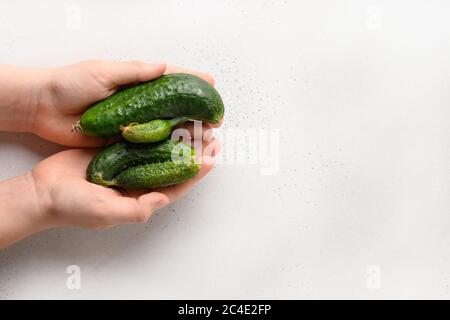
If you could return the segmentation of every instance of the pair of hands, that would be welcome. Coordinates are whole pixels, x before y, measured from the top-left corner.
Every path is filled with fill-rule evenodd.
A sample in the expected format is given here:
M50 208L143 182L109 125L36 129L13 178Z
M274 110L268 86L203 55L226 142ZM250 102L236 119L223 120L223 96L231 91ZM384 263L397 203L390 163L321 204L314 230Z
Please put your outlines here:
M20 116L18 121L14 115L10 115L17 123L2 121L6 131L19 131L32 132L47 140L67 146L81 148L62 151L42 161L22 178L30 200L25 217L41 229L63 226L72 226L99 229L125 223L146 222L154 211L180 198L212 169L214 155L219 151L219 144L211 137L210 126L205 124L203 128L202 150L208 150L208 154L204 154L201 160L202 168L197 176L184 183L150 192L144 190L138 191L121 191L111 188L106 188L87 182L85 177L87 165L98 149L83 149L103 146L111 142L106 139L85 136L71 129L82 113L93 103L109 96L122 87L157 78L163 74L179 72L195 74L213 85L214 79L205 73L161 64L149 64L137 61L117 62L91 60L61 68L35 69L10 68L7 73L12 75L11 94L20 95L20 101L5 98L5 109L10 112L15 107ZM26 90L13 81L26 76ZM2 128L1 117L5 118L0 109L0 131ZM186 129L192 131L194 126L188 124Z

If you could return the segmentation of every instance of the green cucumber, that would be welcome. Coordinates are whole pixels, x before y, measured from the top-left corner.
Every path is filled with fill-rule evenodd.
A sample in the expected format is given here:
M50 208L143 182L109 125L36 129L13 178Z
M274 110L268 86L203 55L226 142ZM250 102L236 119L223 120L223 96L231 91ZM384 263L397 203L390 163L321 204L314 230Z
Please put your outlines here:
M135 143L148 143L160 141L167 138L170 134L173 126L186 122L189 119L185 117L177 117L177 118L166 120L157 119L143 124L130 124L127 126L121 128L122 132L122 135L127 141Z
M152 188L165 185L178 183L191 177L194 171L198 172L198 166L195 166L192 160L195 154L194 149L190 146L181 142L169 140L168 139L157 143L147 144L135 144L127 142L117 142L107 147L94 156L87 169L87 178L90 182L105 186L122 186L129 189L133 184L133 171L129 173L119 181L117 178L123 172L135 167L139 167L148 164L153 164L146 176L148 183L146 188ZM142 181L142 168L136 174L138 181ZM138 182L140 186L147 185L143 182ZM173 165L167 165L168 161Z
M212 123L218 123L223 118L224 110L223 102L218 92L207 82L193 75L180 73L164 75L157 79L139 84L135 86L121 90L109 97L93 105L82 115L79 123L74 126L80 129L83 133L90 136L105 137L112 136L120 133L120 129L134 123L142 124L158 119L170 119L178 117L184 117L194 120L199 120Z
M179 164L169 161L161 163L154 163L133 167L124 171L117 176L116 180L117 186L127 189L140 189L162 187L177 184L187 180L195 176L198 172L200 168L199 164L192 161L189 163L181 163Z

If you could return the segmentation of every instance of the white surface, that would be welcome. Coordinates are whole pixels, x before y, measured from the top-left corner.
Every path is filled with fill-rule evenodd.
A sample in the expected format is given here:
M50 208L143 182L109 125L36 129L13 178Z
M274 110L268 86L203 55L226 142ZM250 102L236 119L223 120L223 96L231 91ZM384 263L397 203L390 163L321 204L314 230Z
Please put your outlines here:
M19 243L0 253L0 298L417 298L449 298L450 275L450 1L440 1L179 1L13 1L0 2L0 62L39 66L60 65L90 58L162 61L198 68L213 74L226 103L226 121L222 133L234 128L245 129L280 130L280 167L276 175L261 175L261 165L222 164L183 200L161 211L148 225L126 226L100 232L66 229L46 232ZM60 148L28 135L0 134L0 178L7 178L26 171L42 158ZM70 265L80 265L82 290L68 290L66 268ZM76 10L80 10L80 28L77 28Z

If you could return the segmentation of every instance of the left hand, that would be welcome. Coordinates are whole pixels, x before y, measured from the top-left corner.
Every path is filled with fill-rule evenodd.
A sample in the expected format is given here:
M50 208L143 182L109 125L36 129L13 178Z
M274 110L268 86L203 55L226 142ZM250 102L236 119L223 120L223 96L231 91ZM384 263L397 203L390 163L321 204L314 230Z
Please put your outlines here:
M44 84L39 92L39 97L35 112L31 131L45 139L63 145L75 147L94 147L107 144L109 140L102 138L88 137L78 132L72 130L72 125L79 120L80 116L90 105L111 95L123 86L159 78L162 74L180 72L189 73L199 76L213 85L215 80L205 73L161 64L152 64L136 61L119 62L95 60L90 60L60 68L53 68L42 70L40 74Z

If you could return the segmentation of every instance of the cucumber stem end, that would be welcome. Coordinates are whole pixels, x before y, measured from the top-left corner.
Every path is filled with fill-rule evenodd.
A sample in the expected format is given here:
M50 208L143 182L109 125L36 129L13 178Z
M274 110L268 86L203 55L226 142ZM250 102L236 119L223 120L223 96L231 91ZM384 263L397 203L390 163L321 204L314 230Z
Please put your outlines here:
M74 132L73 131L81 133L83 133L83 129L81 125L80 121L76 121L76 122L72 124L72 130L70 131Z

